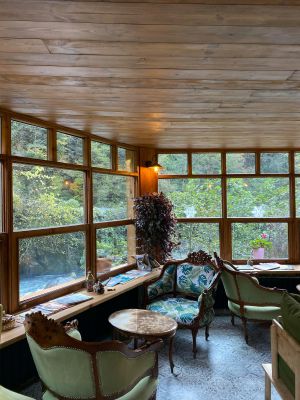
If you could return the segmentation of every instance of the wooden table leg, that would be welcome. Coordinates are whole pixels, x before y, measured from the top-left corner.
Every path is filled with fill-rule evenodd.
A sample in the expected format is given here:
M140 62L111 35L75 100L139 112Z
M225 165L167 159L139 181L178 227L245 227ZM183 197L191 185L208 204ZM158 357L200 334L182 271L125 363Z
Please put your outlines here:
M266 371L265 373L265 400L271 400L271 381Z
M169 360L171 372L173 375L174 365L175 367L173 360L173 346L174 336L176 335L174 335L170 337L169 342Z

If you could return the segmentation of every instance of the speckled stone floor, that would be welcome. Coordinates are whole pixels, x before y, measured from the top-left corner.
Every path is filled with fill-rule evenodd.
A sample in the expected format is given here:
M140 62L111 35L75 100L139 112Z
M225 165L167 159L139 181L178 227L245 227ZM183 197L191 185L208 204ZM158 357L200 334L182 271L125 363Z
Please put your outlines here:
M264 400L264 376L261 364L265 362L270 362L271 357L270 350L269 326L265 324L249 323L249 345L245 344L240 321L236 321L236 326L232 327L229 316L217 316L211 326L209 342L204 340L204 331L200 330L198 336L198 352L197 357L194 361L192 354L192 339L190 331L184 330L178 331L175 339L174 352L175 372L178 376L173 376L170 372L166 345L159 356L159 383L157 400L213 400L217 399L228 400ZM40 385L35 384L22 393L33 396L37 400L41 399ZM272 400L279 400L277 393L273 390Z

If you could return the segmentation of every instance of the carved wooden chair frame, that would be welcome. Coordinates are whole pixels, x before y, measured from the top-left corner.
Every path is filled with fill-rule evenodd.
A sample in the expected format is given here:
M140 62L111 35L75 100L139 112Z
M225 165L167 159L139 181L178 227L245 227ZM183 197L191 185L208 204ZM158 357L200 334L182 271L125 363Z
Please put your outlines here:
M248 345L248 336L247 321L258 322L272 322L269 320L261 320L246 318L245 315L245 306L257 306L261 307L268 306L275 306L280 307L280 303L277 304L273 302L260 303L250 302L243 302L242 298L237 280L237 276L242 276L247 279L251 280L251 283L261 291L265 291L267 293L275 293L273 292L283 293L287 291L285 289L271 288L265 287L261 285L257 281L252 279L255 275L255 273L247 274L238 270L232 263L226 260L222 260L216 253L214 253L215 259L218 266L221 271L224 270L233 276L238 296L238 300L227 297L229 301L239 305L240 311L241 316L237 315L230 311L231 317L231 321L232 325L235 325L235 316L241 319L243 325L244 335L245 340ZM233 268L233 270L228 269L224 264L227 264Z
M96 398L81 398L76 400L112 400L116 399L132 390L140 380L147 376L157 378L158 374L158 362L157 351L162 347L162 340L158 339L135 350L131 350L123 343L118 341L96 342L86 342L75 339L68 335L64 326L51 319L49 319L40 312L27 314L24 323L26 333L43 349L50 349L56 347L66 347L70 349L83 350L91 355ZM155 352L155 362L154 366L139 377L127 387L123 390L110 396L106 396L102 394L99 382L96 355L100 351L116 351L121 353L128 358L136 358L148 352ZM59 395L52 390L42 381L43 387L60 400L74 400L73 398L65 397ZM77 322L72 321L67 327L67 329L77 328ZM151 395L150 400L156 400L156 392Z
M213 296L217 286L221 273L216 263L212 260L212 256L201 250L201 251L189 253L187 258L179 260L171 260L164 264L160 274L158 277L144 283L144 308L154 300L148 298L148 287L162 278L167 268L171 265L175 265L174 282L173 290L159 295L154 298L157 299L170 295L173 297L181 296L180 297L196 299L200 296L194 293L187 293L177 292L177 268L179 265L187 263L194 266L201 266L210 265L216 272L216 273L208 289L204 290L202 294L202 300L198 314L194 319L191 324L178 323L178 328L185 329L190 329L192 333L193 343L193 356L196 357L197 350L196 341L197 335L199 328L199 323L208 309L205 305L207 296ZM208 341L209 333L209 325L205 325L205 337Z

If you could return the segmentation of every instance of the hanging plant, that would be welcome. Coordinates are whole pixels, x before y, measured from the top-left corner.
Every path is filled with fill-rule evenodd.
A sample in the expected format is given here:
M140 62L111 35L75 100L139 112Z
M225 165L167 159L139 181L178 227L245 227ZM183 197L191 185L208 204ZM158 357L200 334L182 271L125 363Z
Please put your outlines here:
M170 256L173 249L177 244L174 240L176 236L175 233L176 220L173 211L173 205L169 199L162 193L151 193L134 199L134 206L136 218L136 235L140 252L147 253L162 263Z

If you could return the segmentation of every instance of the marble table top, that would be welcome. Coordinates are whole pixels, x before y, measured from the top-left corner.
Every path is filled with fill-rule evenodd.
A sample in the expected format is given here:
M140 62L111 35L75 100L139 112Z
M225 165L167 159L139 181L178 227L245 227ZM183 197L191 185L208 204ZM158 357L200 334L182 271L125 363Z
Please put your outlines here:
M176 321L159 313L142 309L126 309L124 310L118 311L110 315L109 320L110 324L116 328L122 331L133 334L143 336L151 336L160 337L172 335L176 332L177 326Z

